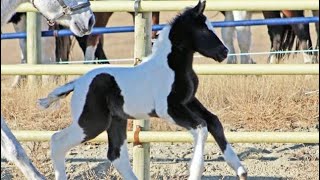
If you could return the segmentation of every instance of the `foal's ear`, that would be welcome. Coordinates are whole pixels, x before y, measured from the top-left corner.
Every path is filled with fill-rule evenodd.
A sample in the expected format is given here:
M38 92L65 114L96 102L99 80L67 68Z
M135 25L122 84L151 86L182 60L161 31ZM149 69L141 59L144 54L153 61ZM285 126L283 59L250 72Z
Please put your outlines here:
M206 0L199 0L198 4L194 7L194 12L195 10L196 15L199 15L203 13L205 8L206 2Z

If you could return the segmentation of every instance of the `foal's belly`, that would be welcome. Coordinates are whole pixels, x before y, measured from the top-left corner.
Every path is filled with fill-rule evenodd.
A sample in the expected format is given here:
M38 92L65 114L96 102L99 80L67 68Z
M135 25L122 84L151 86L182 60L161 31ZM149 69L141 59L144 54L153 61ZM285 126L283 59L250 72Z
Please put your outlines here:
M139 119L149 118L150 117L149 115L155 108L154 102L152 96L148 95L144 95L144 93L143 92L139 93L135 93L131 92L130 95L124 95L124 100L123 109L125 113L132 117Z

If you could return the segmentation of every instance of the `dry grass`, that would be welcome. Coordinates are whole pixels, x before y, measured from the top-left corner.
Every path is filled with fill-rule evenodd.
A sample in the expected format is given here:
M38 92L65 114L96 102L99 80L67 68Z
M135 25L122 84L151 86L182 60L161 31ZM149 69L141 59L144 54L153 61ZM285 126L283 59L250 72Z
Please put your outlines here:
M226 130L251 131L291 131L312 128L318 125L318 117L319 94L315 93L306 95L305 92L319 89L319 76L202 76L200 79L200 84L197 96L203 104L218 115L225 126ZM62 101L59 107L46 110L39 110L36 104L38 98L46 96L57 84L49 84L35 88L26 86L18 89L9 89L10 78L2 77L1 100L1 110L9 125L12 129L27 130L58 130L63 128L70 124L70 109L69 104L71 95ZM169 125L162 121L155 119L152 122L152 129L157 130L176 130L177 127ZM63 84L64 80L58 83Z

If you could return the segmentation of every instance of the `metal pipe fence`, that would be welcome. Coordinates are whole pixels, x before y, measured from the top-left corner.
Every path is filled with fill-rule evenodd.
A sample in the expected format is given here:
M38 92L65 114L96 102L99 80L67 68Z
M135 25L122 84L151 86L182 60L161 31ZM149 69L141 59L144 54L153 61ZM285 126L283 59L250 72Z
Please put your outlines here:
M195 65L194 68L197 73L203 75L319 75L319 66L310 64L270 65L254 64L256 65L217 65ZM319 10L319 1L315 0L294 1L290 0L264 0L215 0L213 1L207 1L206 10L224 11L239 10L255 11L270 10ZM138 162L134 164L135 173L138 174L138 179L150 179L148 174L149 170L148 165L149 156L148 155L148 142L190 142L192 138L187 132L166 132L140 131L138 136L139 141L135 141L133 132L128 132L129 142L134 142L138 144L133 160ZM136 35L134 39L138 41L135 45L135 58L140 58L148 54L148 50L149 42L142 40L141 32L149 31L150 21L146 21L146 14L141 12L162 11L176 11L184 9L185 7L195 5L198 1L170 1L142 1L136 14ZM319 132L226 132L226 136L230 142L269 143L319 143ZM1 65L1 75L14 75L18 74L23 75L80 75L96 67L102 67L102 65L5 65ZM134 12L134 1L93 1L91 6L94 12ZM40 131L42 132L30 131L15 131L14 133L20 141L26 141L32 140L43 141L48 141L51 136L54 132ZM18 12L38 12L30 3L25 3L18 7ZM35 34L42 34L38 27L41 23L36 23L33 30L37 30ZM97 137L97 140L106 141L106 133ZM230 26L241 22L227 22L224 26ZM33 58L38 54L32 56L28 56L28 61L32 62ZM141 121L143 123L135 127L141 131L141 127L145 121ZM256 25L263 25L263 21L256 21ZM308 20L318 22L318 19L313 18ZM133 27L123 30L132 31ZM207 141L211 142L214 140L210 137ZM161 25L153 28L162 29ZM29 48L36 45L28 44ZM21 33L20 38L25 37ZM145 124L146 130L149 124ZM248 21L243 23L249 25ZM71 32L64 31L66 34ZM37 49L41 48L37 45ZM29 29L29 32L33 29Z
M291 10L319 10L319 1L315 0L294 1L290 0L266 0L268 1L260 0L209 0L206 4L206 10L225 11L241 10L250 11L260 11L264 10L268 11L275 10L284 10L282 9ZM179 11L184 9L188 7L196 5L198 1L172 1L141 1L140 6L138 12L167 11ZM94 12L135 12L134 1L91 1L91 7ZM28 11L37 12L37 10L33 7L31 3L25 3L20 5L16 12L24 12Z
M192 66L198 75L319 75L319 66L316 64L196 64ZM1 65L1 75L81 75L95 68L100 67L132 67L134 66L126 64L120 65L99 65L85 64L63 65L30 65L23 64L19 65Z
M319 21L319 17L295 17L293 18L283 18L261 19L250 20L232 21L219 21L211 22L214 28L215 27L224 27L245 26L250 26L273 25L280 25L299 24L314 23L318 23ZM91 34L96 35L94 34L115 33L123 33L134 32L134 26L120 26L116 27L96 27L93 29ZM74 35L71 31L67 29L66 29L61 30L42 31L40 36L44 37L57 36L55 37L69 36ZM25 39L26 37L26 33L24 32L18 32L16 33L7 33L1 34L1 40L12 39ZM157 31L162 30L162 28L167 24L162 24L158 25L153 25L152 28L153 31Z
M234 143L319 143L319 132L225 132L227 138L229 142ZM188 143L193 142L192 135L188 132L178 131L180 132L158 131L142 131L138 132L138 134L130 130L127 134L127 141L137 143L148 143L152 142L163 143L167 142L184 143ZM57 131L13 131L13 133L19 141L32 141L45 142L50 141L51 136ZM89 142L107 142L107 133L104 132ZM212 136L208 136L207 142L215 142Z

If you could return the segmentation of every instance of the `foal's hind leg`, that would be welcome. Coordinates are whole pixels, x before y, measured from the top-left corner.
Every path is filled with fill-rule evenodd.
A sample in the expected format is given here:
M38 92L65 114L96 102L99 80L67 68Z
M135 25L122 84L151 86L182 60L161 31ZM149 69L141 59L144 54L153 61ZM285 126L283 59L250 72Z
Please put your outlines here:
M108 135L108 143L109 147L108 152L108 158L112 163L117 170L122 176L124 179L133 180L137 180L137 178L134 174L131 167L128 153L127 144L127 140L126 142L127 137L126 132L127 134L127 121L128 120L115 117L112 117L112 122L108 130L107 129Z
M172 119L176 124L185 128L188 129L193 136L194 140L194 154L191 162L190 169L190 173L189 180L196 180L201 179L201 176L204 169L204 150L205 142L207 138L208 132L207 126L205 121L195 114L187 107L185 105L179 104L177 105L169 105L168 112L168 113Z
M66 180L67 178L65 171L65 156L68 151L73 147L80 144L83 140L84 142L85 135L83 130L77 123L73 123L72 125L54 134L51 139L51 157L55 171L55 178L58 180Z
M247 179L247 173L244 167L241 163L238 157L234 151L233 150L231 146L227 141L225 137L223 127L217 116L208 111L196 98L195 99L191 101L188 105L189 108L199 116L205 120L207 124L209 132L212 134L218 144L224 155L224 159L228 164L230 166L234 169L239 177L243 180Z
M92 114L86 114L80 118L79 122L73 122L70 126L66 128L61 131L54 134L51 139L51 156L53 163L55 171L55 175L56 179L61 180L67 179L65 171L65 156L68 151L73 147L82 143L90 140L94 138L101 133L108 127L108 123L110 123L110 119L106 118L97 118ZM101 122L107 122L102 124ZM86 111L88 110L83 110Z

